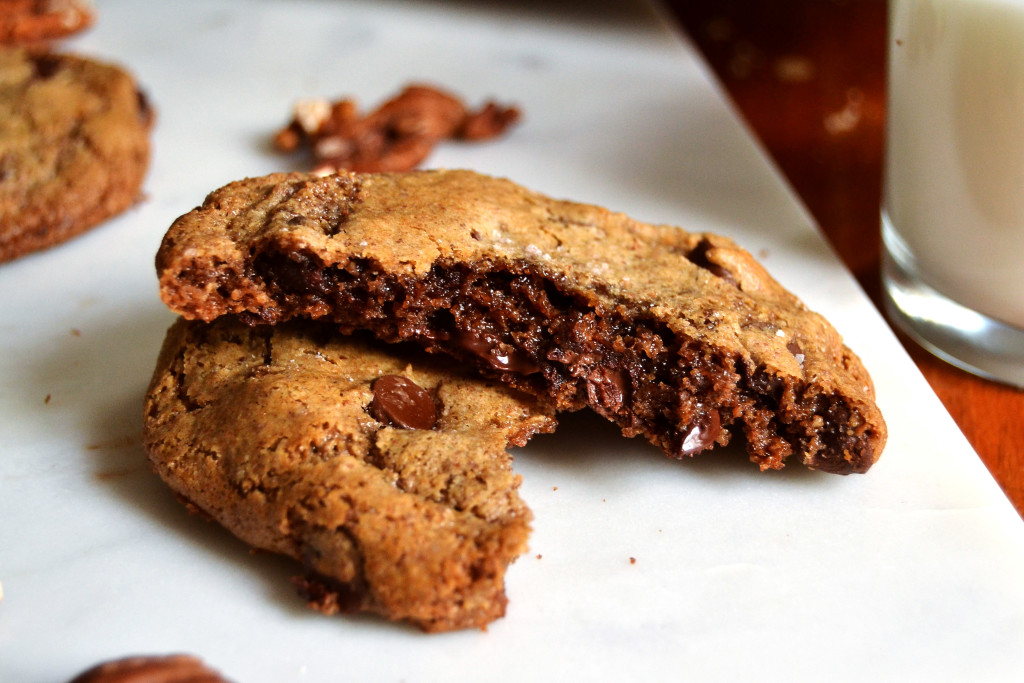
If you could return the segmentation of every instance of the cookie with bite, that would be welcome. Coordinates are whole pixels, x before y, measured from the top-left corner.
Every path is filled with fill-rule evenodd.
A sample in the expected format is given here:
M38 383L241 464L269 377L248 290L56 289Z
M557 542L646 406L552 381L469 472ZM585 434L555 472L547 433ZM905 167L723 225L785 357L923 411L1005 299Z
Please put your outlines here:
M342 331L366 330L385 342L411 342L451 357L568 411L587 406L618 424L625 436L643 436L672 457L692 456L742 438L751 459L763 469L780 468L790 457L817 470L842 474L864 472L880 457L887 436L868 372L832 325L784 288L746 251L727 237L644 223L598 206L551 198L506 180L463 170L437 170L392 174L278 174L235 182L211 193L201 206L177 219L165 235L156 260L162 299L186 318L208 321L230 314L255 325L273 325L296 318L329 321Z
M520 478L513 470L509 446L522 445L534 434L554 430L553 408L494 380L485 380L414 349L385 348L371 339L338 336L333 325L302 320L252 328L226 316L211 323L180 320L168 331L145 401L144 442L153 468L190 508L221 524L252 547L289 556L303 567L294 582L310 606L328 614L365 611L408 622L428 632L483 627L506 612L504 578L507 567L526 549L532 514L518 494Z

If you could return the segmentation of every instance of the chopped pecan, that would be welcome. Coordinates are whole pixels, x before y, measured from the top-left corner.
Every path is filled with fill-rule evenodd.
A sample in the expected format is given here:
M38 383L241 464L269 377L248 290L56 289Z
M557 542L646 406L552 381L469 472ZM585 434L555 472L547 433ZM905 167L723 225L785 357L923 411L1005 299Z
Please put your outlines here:
M325 174L344 169L358 172L405 171L418 167L441 140L452 139L479 141L499 136L520 118L520 110L488 101L478 111L469 111L459 98L436 88L423 85L411 85L367 115L361 115L353 99L343 99L332 102L325 99L304 100L297 103L291 121L274 136L274 146L282 152L293 152L307 145L312 154L315 172Z

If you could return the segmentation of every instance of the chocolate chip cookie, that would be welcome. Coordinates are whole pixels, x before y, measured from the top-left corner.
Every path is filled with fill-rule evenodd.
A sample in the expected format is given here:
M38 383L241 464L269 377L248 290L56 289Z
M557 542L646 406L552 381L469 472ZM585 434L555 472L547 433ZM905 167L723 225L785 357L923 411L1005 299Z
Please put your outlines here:
M642 435L674 457L688 456L744 436L750 457L763 468L779 468L790 455L811 468L837 473L864 472L878 459L887 436L867 371L830 324L778 284L752 256L727 238L642 223L600 207L548 198L503 179L453 169L399 174L275 175L235 182L210 194L203 205L176 220L164 238L156 262L163 301L185 317L206 320L233 313L254 324L272 324L301 316L332 321L342 330L364 329L387 341L412 340L428 350L448 353L515 387L554 402L560 410L574 410L586 405L618 424L627 436Z
M366 610L434 632L486 625L505 611L504 577L507 566L526 549L531 513L517 494L520 478L512 471L508 445L523 445L533 434L554 429L553 410L501 384L465 374L418 351L406 353L353 337L342 337L328 324L302 321L252 328L225 317L211 324L179 320L168 332L145 402L144 441L154 469L182 499L254 547L290 556L306 566L296 585L312 607L330 613Z
M64 241L129 208L138 198L149 160L152 111L130 75L117 66L66 54L36 54L20 49L0 49L0 263Z
M13 45L29 45L66 37L85 29L93 23L95 11L92 3L85 0L0 0L0 44Z

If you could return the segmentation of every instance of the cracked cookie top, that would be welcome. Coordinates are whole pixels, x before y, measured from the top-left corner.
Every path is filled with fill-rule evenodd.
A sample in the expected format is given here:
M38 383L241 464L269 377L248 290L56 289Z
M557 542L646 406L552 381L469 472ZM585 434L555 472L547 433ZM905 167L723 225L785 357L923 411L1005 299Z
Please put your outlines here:
M175 221L164 240L156 260L164 302L185 317L210 320L224 313L250 312L270 322L295 316L252 266L261 255L270 253L313 258L319 268L342 268L351 261L363 260L399 277L425 274L438 264L523 263L578 292L583 292L606 309L623 308L631 315L664 318L673 331L747 354L756 365L768 365L787 374L833 374L859 392L870 391L868 374L855 362L845 378L832 371L847 352L834 328L777 283L751 255L725 236L689 232L671 226L646 224L600 207L544 197L509 181L466 171L427 171L402 174L338 174L319 178L301 174L281 174L235 182L209 195L203 206Z
M337 335L329 326L300 322L254 329L224 318L211 325L180 321L169 330L146 400L144 438L153 467L181 498L255 547L288 555L305 564L306 574L295 581L311 605L326 612L365 610L409 621L429 631L482 626L505 613L504 571L526 547L531 512L518 496L519 477L512 470L508 445L523 445L534 433L554 430L552 411L501 385L465 375L438 361Z

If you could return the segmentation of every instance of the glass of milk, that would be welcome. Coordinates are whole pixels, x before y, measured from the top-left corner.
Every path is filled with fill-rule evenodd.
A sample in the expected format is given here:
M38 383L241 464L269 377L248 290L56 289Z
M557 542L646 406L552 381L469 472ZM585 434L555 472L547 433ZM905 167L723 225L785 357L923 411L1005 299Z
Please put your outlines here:
M882 215L883 237L883 286L888 312L898 325L939 356L973 373L1024 387L1024 0L891 0L890 6L887 140Z

